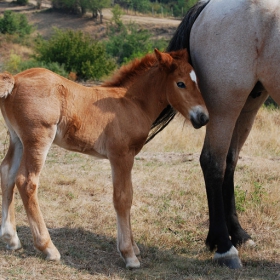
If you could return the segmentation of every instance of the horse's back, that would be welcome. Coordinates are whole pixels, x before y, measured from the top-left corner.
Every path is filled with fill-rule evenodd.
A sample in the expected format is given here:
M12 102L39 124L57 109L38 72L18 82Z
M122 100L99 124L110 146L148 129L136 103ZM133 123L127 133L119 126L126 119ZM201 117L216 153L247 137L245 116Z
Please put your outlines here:
M193 63L201 82L201 86L202 92L215 93L217 99L225 98L225 92L234 92L231 99L227 96L229 104L233 102L243 102L247 97L244 92L249 94L259 80L265 84L269 77L265 75L267 65L279 65L280 61L280 52L278 52L280 45L280 3L276 0L256 0L252 1L244 0L229 0L225 1L217 0L211 0L201 13L194 24L190 36L190 51ZM203 96L206 100L213 97L207 94ZM219 106L221 99L216 103ZM211 105L215 104L211 99Z

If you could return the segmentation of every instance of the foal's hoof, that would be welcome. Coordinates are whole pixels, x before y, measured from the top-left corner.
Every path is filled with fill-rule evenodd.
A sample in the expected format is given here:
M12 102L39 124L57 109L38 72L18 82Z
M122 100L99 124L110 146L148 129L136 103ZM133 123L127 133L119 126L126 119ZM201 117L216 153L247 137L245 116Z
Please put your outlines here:
M216 252L214 256L214 261L216 261L219 265L229 267L227 268L234 269L238 269L242 268L242 264L241 261L238 256L238 252L237 250L233 245L230 250L228 252L221 254Z
M131 258L126 258L125 262L126 264L126 268L132 269L134 268L138 268L140 267L140 263L138 259L136 258L138 257L133 257Z
M59 252L56 248L56 247L52 248L47 248L44 252L46 255L46 260L51 261L55 261L59 262L61 257L60 253Z
M20 250L22 247L21 243L19 240L18 243L9 245L8 243L6 246L6 248L9 250L14 250L12 251Z
M250 240L247 240L244 244L245 247L250 248L257 246L256 245L256 244L252 239L248 239Z
M5 234L1 236L3 241L7 244L6 247L9 250L15 250L13 251L21 249L22 247L21 243L17 235L14 235L12 238L10 234Z

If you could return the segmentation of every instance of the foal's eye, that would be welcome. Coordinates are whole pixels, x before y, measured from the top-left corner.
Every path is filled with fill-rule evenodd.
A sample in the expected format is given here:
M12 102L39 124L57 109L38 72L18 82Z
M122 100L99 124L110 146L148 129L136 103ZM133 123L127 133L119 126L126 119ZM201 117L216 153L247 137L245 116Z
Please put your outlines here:
M185 83L181 82L177 82L177 86L180 88L186 88L186 87Z

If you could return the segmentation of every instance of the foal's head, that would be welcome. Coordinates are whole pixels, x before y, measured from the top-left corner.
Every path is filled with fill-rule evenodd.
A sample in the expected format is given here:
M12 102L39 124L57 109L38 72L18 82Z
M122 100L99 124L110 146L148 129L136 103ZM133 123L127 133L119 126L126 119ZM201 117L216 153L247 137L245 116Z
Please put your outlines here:
M186 49L168 53L162 53L155 49L155 54L159 64L160 70L167 72L166 79L163 83L165 83L166 92L166 96L169 103L173 108L179 112L185 117L191 120L192 123L195 128L199 128L207 123L209 119L208 112L206 108L205 104L200 91L198 87L196 75L193 68L188 62L188 54Z

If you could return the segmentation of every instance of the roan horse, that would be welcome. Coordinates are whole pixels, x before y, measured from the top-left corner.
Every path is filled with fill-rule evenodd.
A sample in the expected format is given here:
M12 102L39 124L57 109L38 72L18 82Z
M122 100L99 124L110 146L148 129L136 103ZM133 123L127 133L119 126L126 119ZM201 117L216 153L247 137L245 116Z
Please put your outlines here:
M236 246L245 243L254 244L250 236L240 225L236 211L234 193L234 173L240 151L251 129L258 110L269 94L280 105L280 0L212 0L197 3L188 13L182 21L170 42L167 51L173 51L184 48L188 49L192 64L197 74L201 91L209 112L210 120L206 130L206 135L200 161L204 176L208 201L210 221L209 231L206 241L211 250L218 248L213 259L232 268L242 267ZM164 127L174 115L173 109L169 105L161 114ZM159 119L159 125L163 124Z
M144 144L154 121L165 107L169 104L191 121L194 127L198 128L208 123L208 113L196 82L196 76L188 61L188 56L186 50L164 53L155 50L155 54L150 54L141 59L121 68L112 79L101 86L91 87L84 87L59 76L48 70L42 69L30 69L13 76L7 73L0 74L0 104L2 113L9 131L10 143L8 151L1 165L2 209L2 219L1 234L2 238L7 244L7 248L14 250L21 248L21 244L16 231L14 207L14 190L16 185L20 193L28 218L34 241L35 247L46 255L48 260L60 260L60 253L52 242L39 207L37 195L39 176L52 142L66 149L102 158L108 158L112 167L113 189L113 199L116 212L118 233L117 244L120 254L129 268L139 267L140 263L136 256L140 253L138 248L133 239L130 222L130 210L132 202L132 192L131 172L135 155L140 151Z

